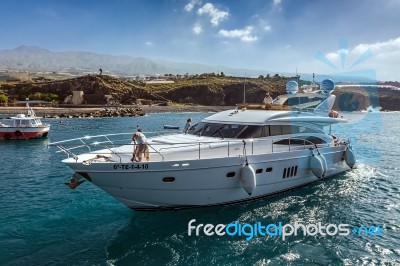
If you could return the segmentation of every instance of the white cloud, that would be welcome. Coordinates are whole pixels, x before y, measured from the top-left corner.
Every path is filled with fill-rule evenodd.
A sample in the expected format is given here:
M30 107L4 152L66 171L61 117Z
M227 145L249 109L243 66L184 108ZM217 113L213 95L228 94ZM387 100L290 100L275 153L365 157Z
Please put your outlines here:
M214 26L218 26L220 22L221 22L227 19L229 15L230 14L226 11L222 11L216 8L213 4L209 3L206 3L205 5L198 9L197 13L200 15L207 14L211 17L211 24Z
M255 16L252 17L257 18L259 19L257 19L258 21L258 28L259 28L266 32L270 32L272 30L272 26L265 20L261 18L259 18Z
M202 28L200 24L196 23L193 28L193 32L198 35L199 34L202 32Z
M184 9L188 12L189 12L193 9L194 5L191 3L187 3L189 4L185 5Z
M153 42L147 41L145 43L146 46L153 46L154 45Z
M386 54L390 52L399 52L400 50L400 37L399 37L395 39L391 39L385 42L381 42L370 44L360 44L355 47L352 51L353 52L358 55L359 55L363 54L366 50L370 50L375 54Z
M339 49L341 50L337 50L337 51L326 54L326 58L333 62L337 63L341 57L342 55L343 54L347 56L349 54L349 50L347 49Z
M339 53L337 52L333 52L326 54L326 58L330 60L331 61L332 61L336 62L339 58Z
M396 80L400 81L400 76L398 72L398 63L400 60L400 37L386 41L367 44L366 43L357 45L351 49L345 49L339 50L325 54L325 56L333 65L337 66L338 70L341 69L341 62L342 58L341 55L345 54L344 61L343 71L353 71L369 69L376 71L376 78L379 80Z
M187 12L191 12L195 5L200 4L201 4L201 1L199 0L192 0L187 4L186 4L184 8Z
M218 35L222 37L231 38L236 38L242 40L240 41L249 42L253 42L258 40L258 38L255 34L254 36L253 33L254 27L250 26L248 26L243 29L227 30L223 30L223 29L218 32Z
M282 0L274 0L273 3L274 1L274 5L279 5L280 4Z

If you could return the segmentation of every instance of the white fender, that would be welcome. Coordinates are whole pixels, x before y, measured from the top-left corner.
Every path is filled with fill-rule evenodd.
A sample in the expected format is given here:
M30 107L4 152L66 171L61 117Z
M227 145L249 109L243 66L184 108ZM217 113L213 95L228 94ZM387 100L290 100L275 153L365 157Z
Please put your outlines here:
M254 169L247 163L243 166L241 170L241 182L244 189L249 195L250 196L253 192L256 187L256 177Z
M321 154L317 156L320 156L323 164L323 171L324 169L323 173L323 177L324 177L328 169L327 164L326 158Z
M325 158L321 155L315 155L310 158L310 166L312 173L318 178L323 178L326 172L326 162Z
M349 148L347 148L345 152L345 161L347 165L351 168L353 168L356 162L355 156L353 151Z

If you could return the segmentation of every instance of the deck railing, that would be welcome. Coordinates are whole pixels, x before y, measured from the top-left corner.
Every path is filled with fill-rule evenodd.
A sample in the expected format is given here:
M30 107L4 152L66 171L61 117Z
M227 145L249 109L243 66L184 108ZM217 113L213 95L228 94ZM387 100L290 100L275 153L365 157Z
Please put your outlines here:
M180 156L186 159L197 159L240 156L284 152L288 151L318 148L333 146L329 143L321 144L316 144L306 138L296 137L281 137L283 138L243 139L231 139L229 140L219 139L215 141L207 141L172 143L174 144L154 141L149 142L148 146L152 158L159 156L158 161L172 160L179 151ZM119 162L125 161L123 157L132 155L135 144L130 142L131 133L121 133L117 134L113 134L92 136L88 136L50 143L48 146L54 146L58 148L57 153L65 153L70 158L78 159L79 154L88 153L105 155L104 150L107 150L108 155L115 155ZM130 145L133 147L128 151L120 151L116 148L125 145ZM143 132L149 137L153 132Z

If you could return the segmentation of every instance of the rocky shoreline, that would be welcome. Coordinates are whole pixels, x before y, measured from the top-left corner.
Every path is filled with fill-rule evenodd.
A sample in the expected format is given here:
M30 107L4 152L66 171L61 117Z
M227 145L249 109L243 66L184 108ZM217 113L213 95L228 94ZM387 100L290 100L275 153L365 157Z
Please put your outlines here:
M149 106L143 105L141 106L108 107L80 107L76 108L56 107L33 107L33 109L37 115L46 118L72 118L95 117L113 117L136 116L142 116L148 113L184 112L217 112L234 108L236 108L231 106ZM25 107L0 107L0 115L7 115L24 114L27 112Z

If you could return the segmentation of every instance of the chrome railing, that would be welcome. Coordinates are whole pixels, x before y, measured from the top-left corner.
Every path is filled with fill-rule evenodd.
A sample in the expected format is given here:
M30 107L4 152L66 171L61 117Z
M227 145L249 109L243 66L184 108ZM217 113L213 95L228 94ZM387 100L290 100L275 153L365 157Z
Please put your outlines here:
M148 145L152 161L159 161L174 160L180 158L179 160L202 159L208 158L231 157L272 153L328 147L333 146L334 143L316 144L306 138L296 137L281 137L283 138L243 139L232 139L230 140L218 139L214 141L207 141L172 143L159 143L156 141L149 141ZM125 161L124 158L130 156L133 152L135 144L126 139L122 138L133 133L121 133L119 134L113 134L92 136L88 136L50 143L48 146L54 146L58 148L57 153L65 153L69 159L71 157L78 161L79 154L91 153L92 154L105 155L104 149L108 155L115 155L119 162ZM133 148L128 151L118 151L116 148L130 144ZM143 132L148 135L154 132ZM119 138L114 140L115 136Z

